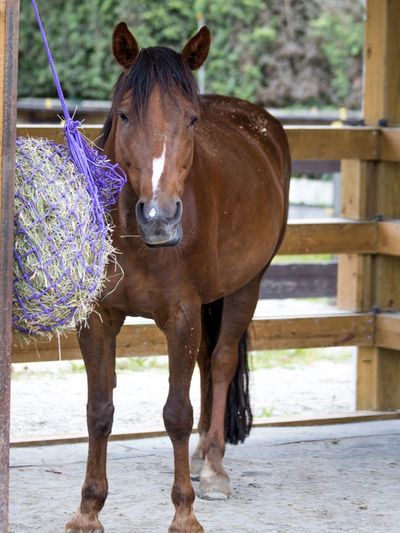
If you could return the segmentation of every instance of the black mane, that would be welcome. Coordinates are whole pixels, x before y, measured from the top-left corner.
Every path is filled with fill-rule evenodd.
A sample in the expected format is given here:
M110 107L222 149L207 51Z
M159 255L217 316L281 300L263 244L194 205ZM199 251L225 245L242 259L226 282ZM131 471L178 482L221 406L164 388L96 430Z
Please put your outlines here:
M199 98L198 88L194 77L188 65L181 55L169 48L156 46L142 49L133 64L127 72L120 75L115 86L112 108L103 127L103 143L105 143L110 133L113 118L123 96L130 91L132 92L132 100L131 117L136 122L143 122L146 116L148 102L153 89L157 85L160 89L162 94L168 94L172 99L177 91L190 100L198 104Z

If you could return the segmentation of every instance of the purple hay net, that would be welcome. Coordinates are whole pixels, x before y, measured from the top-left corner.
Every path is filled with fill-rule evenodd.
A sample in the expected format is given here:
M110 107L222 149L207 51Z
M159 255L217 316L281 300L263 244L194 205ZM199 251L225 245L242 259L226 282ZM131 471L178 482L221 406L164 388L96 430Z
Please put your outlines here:
M110 249L109 226L100 205L87 189L85 176L76 171L71 172L75 167L67 149L50 141L42 139L17 138L16 172L18 176L15 194L15 227L13 305L13 328L23 334L43 335L72 325L77 309L82 304L87 310L99 294L105 274L105 268Z
M83 294L82 307L89 309L91 304L99 295L108 256L112 250L110 242L110 227L105 214L115 204L127 177L119 166L112 163L79 133L80 122L71 119L63 94L35 1L31 0L33 6L65 118L64 130L67 148L43 139L38 139L36 149L49 157L51 161L51 173L40 157L32 157L32 145L27 149L26 139L17 138L17 151L16 170L22 177L24 186L16 187L15 239L19 246L14 247L14 283L13 304L18 313L13 316L13 328L23 334L44 334L70 326L77 315L77 302ZM60 184L60 190L69 183L72 188L76 179L84 184L85 198L81 187L76 187L77 193L64 213L62 218L58 216L60 206L48 192ZM86 202L90 224L84 226L79 219L77 206L82 202ZM42 225L43 235L43 247L36 242L30 231L33 225ZM67 264L63 264L62 251L66 246L74 251ZM70 234L64 232L60 242L60 234L68 226L67 221L71 222L74 229ZM65 171L72 161L78 171L72 174ZM35 283L39 274L45 279L45 283ZM42 248L53 253L42 255ZM31 271L27 264L33 264L35 271ZM77 272L83 272L82 277L77 276ZM36 180L39 174L43 180ZM57 271L56 277L50 274ZM29 186L29 195L25 194ZM40 203L40 213L37 207Z

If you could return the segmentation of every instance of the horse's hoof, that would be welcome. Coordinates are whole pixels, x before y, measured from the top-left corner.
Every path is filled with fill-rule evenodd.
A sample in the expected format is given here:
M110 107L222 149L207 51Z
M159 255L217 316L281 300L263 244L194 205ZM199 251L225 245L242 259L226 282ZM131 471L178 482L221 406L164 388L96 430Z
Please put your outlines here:
M222 472L215 472L208 461L206 461L200 476L200 483L199 494L200 498L208 500L227 500L231 494L230 478L222 468Z
M65 527L66 533L104 533L104 529L97 516L84 514L78 511L73 516L67 523Z
M191 459L190 466L190 475L192 480L197 481L200 479L200 475L202 471L204 464L204 459L201 459L193 456Z
M181 519L175 517L171 525L168 530L168 533L204 533L204 530L200 523L197 520L192 512L189 517Z

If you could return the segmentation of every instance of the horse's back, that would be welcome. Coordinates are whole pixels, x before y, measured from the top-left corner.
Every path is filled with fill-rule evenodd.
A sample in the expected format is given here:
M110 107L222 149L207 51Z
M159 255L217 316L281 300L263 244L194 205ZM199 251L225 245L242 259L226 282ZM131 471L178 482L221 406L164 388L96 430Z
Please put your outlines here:
M251 155L252 151L257 149L264 153L271 170L282 184L284 188L288 187L290 175L290 154L286 135L280 121L263 108L242 99L217 95L203 95L201 99L202 118L201 123L203 127L203 136L207 137L212 130L216 136L211 142L223 145L222 151L239 153L246 160L248 155Z

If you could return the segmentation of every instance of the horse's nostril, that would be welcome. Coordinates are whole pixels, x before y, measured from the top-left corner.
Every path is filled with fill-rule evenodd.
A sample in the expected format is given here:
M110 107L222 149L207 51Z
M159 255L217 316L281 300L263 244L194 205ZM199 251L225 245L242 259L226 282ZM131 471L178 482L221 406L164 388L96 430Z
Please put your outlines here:
M139 223L141 223L141 224L146 221L146 218L144 210L145 205L143 201L138 201L136 205L136 217Z
M173 218L175 219L173 220L178 220L181 218L182 212L182 201L180 200L179 199L176 203L176 209L175 214Z

